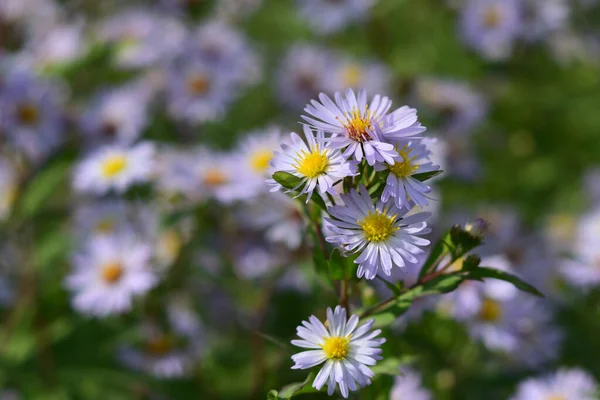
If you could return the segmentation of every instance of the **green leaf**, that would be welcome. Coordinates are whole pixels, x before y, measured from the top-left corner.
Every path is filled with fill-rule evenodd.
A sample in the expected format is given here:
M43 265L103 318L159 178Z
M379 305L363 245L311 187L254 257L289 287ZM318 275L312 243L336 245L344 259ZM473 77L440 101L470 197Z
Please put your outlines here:
M381 277L377 275L374 277L383 283L384 283L387 288L395 294L393 295L399 295L401 291L402 287L402 281L398 281L398 284L394 284Z
M441 260L447 255L453 252L454 248L451 244L451 240L450 233L448 233L438 240L438 241L433 247L431 252L428 258L423 265L418 278L422 278L434 270L438 265Z
M541 292L531 285L525 282L518 277L512 274L506 272L491 268L487 267L479 267L469 272L469 273L466 277L467 279L478 280L485 278L489 278L501 280L511 283L520 290L540 297L545 297Z
M405 303L414 301L416 298L429 295L447 293L455 290L466 278L458 272L441 275L413 288L399 296L396 303L397 306L406 307Z
M348 274L346 272L346 261L344 257L340 253L339 249L334 249L331 254L328 262L330 278L333 280L341 280L345 278Z
M379 362L374 366L370 369L376 374L382 374L387 375L396 376L400 374L400 370L399 370L402 365L408 364L414 361L415 357L413 356L405 356L401 357L387 357L383 360Z
M62 182L67 178L69 171L70 163L65 161L61 161L50 166L31 181L29 185L27 186L18 203L19 205L18 214L24 217L28 217L34 214L47 202L49 197L56 192Z
M411 177L423 182L441 174L445 171L442 170L435 170L437 171L433 171L412 175Z
M373 316L374 322L373 327L376 328L383 328L388 326L395 322L398 318L399 316L392 312L386 312L378 314L377 314Z
M268 394L268 399L284 399L286 400L292 398L295 394L299 394L302 390L302 393L308 393L317 390L303 390L312 380L314 376L314 373L310 373L303 382L299 382L290 384L283 387L279 392L275 390L271 390ZM271 397L274 395L275 397Z
M299 193L299 189L303 186L302 179L292 174L282 171L278 171L273 174L273 179L287 189L294 192ZM324 210L328 209L323 199L317 194L313 193L310 200L312 201L322 209ZM306 203L307 196L305 193L304 195L298 196L298 199Z
M267 394L267 400L277 400L279 399L278 392L277 390L270 390Z

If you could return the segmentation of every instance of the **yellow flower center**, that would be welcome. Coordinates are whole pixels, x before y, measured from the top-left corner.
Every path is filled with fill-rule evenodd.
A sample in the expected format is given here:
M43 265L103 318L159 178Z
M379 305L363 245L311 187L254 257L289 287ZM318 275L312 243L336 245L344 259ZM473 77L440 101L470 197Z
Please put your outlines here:
M39 112L38 108L34 105L29 103L26 103L19 106L17 110L17 115L20 122L26 125L34 125L38 122L39 118Z
M127 166L127 160L125 156L120 154L118 155L113 155L107 158L104 162L102 166L102 172L104 176L108 178L112 178L116 176L125 170Z
M269 167L269 163L273 156L273 152L270 150L260 150L251 155L250 162L251 167L257 172L262 173Z
M493 5L488 7L483 16L483 23L485 27L490 28L494 28L498 26L502 20L503 14L501 8L497 5Z
M327 358L331 360L342 360L347 358L349 351L349 347L350 337L328 337L323 344L322 348Z
M173 347L172 340L167 337L163 335L153 339L147 342L146 347L148 352L154 355L163 355L169 352Z
M116 262L110 262L103 267L101 273L103 278L105 282L109 284L113 284L117 282L122 277L124 270L120 263Z
M368 130L372 129L371 113L367 108L365 115L362 115L359 110L355 109L350 112L350 115L345 115L347 120L344 126L348 134L348 137L354 141L363 143L365 141L372 140Z
M342 79L344 86L349 87L357 87L360 82L362 78L363 73L361 67L355 64L349 64L343 69L342 74Z
M374 214L370 212L362 221L357 221L363 230L367 239L371 242L382 242L389 238L397 228L393 226L397 215L389 216L377 210Z
M480 319L486 322L497 322L501 318L502 314L502 310L501 306L497 301L487 298L483 302L483 303L480 309L479 315Z
M194 74L188 81L188 88L189 92L193 95L201 95L207 92L210 86L210 83L206 76L201 74Z
M206 171L203 176L203 182L206 186L215 187L227 183L227 178L222 172L215 168L211 168Z
M412 175L419 169L419 165L413 165L413 161L418 158L416 156L410 157L410 153L412 150L407 145L397 151L403 160L395 162L395 164L389 167L390 171L395 175L400 178L404 178L408 177Z
M326 151L322 152L317 147L308 154L304 151L297 153L298 159L296 170L302 175L312 179L324 174L327 172L329 165L329 159Z
M109 218L105 218L101 220L99 220L96 224L95 231L98 233L106 234L111 233L114 229L115 221Z

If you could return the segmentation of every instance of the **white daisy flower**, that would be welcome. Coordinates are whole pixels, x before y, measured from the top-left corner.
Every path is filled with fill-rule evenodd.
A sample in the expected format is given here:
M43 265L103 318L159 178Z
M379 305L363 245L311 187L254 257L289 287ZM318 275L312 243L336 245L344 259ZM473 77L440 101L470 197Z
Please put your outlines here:
M297 327L297 334L302 340L292 340L293 345L311 350L301 352L292 356L295 365L291 369L307 369L320 364L325 363L313 382L313 387L319 390L328 382L328 394L333 395L337 384L344 398L348 398L349 390L355 391L359 388L369 385L374 374L368 366L375 365L377 360L382 360L380 346L385 342L384 338L374 339L381 333L380 329L370 332L375 320L371 319L357 328L359 320L358 316L353 315L346 321L346 310L338 305L332 313L331 307L327 309L328 330L315 316L310 316L308 321L303 321L301 326Z
M118 145L109 145L101 148L80 162L76 167L73 185L75 190L82 193L92 193L101 195L112 189L120 193L124 192L131 185L149 181L154 170L154 146L150 143L145 142L129 147Z
M434 164L429 161L429 155L430 153L425 144L413 141L409 141L408 143L402 146L401 144L396 147L400 157L393 165L387 164L375 164L375 171L389 171L385 188L382 194L382 201L387 202L389 198L393 198L397 207L409 209L412 208L413 203L422 208L429 205L427 194L432 191L431 187L413 177L414 175L439 170L439 166Z
M361 185L358 192L354 189L348 194L340 196L345 205L329 207L328 212L334 218L326 218L330 232L326 240L331 243L335 244L352 253L361 253L355 261L358 265L357 276L371 280L376 276L380 267L387 276L391 275L392 266L405 267L406 262L417 264L418 260L415 256L425 252L417 246L424 246L429 245L430 241L417 236L430 232L425 221L431 214L424 212L406 216L406 211L396 207L393 202L383 202L380 198L375 206L365 187Z
M309 126L333 135L330 147L344 149L343 156L347 158L353 156L358 162L365 158L370 166L378 162L386 162L392 165L399 156L393 145L383 140L397 140L421 133L427 129L418 122L416 110L405 106L388 113L392 103L389 98L375 95L371 103L367 105L367 95L365 90L360 90L357 97L352 89L348 89L343 97L339 92L335 92L335 104L327 95L320 93L319 98L320 102L314 100L305 108L305 112L311 116L302 116Z
M600 207L582 216L578 224L572 251L573 255L572 259L565 260L560 267L561 274L570 284L584 288L593 287L600 283L600 249L597 244L597 239L600 235Z
M102 317L112 314L121 314L131 309L133 297L142 295L155 286L158 280L150 264L152 253L151 247L138 241L132 236L124 235L116 236L98 236L90 239L84 251L74 257L75 269L66 279L66 286L73 294L72 302L75 309L87 315Z
M562 368L552 374L536 378L530 378L519 384L516 394L510 400L590 400L597 399L596 394L598 389L598 385L594 378L587 372L578 368Z
M333 187L335 182L349 176L357 175L356 163L352 161L348 162L342 155L340 151L331 149L322 131L317 131L316 137L309 126L304 126L305 143L295 132L291 132L291 144L285 143L281 145L281 152L276 151L271 162L271 168L273 172L284 171L296 176L302 180L300 195L307 193L307 203L311 197L314 190L318 189L319 193L324 194L328 192L334 196L336 192ZM272 191L283 190L282 186L270 179L274 184Z

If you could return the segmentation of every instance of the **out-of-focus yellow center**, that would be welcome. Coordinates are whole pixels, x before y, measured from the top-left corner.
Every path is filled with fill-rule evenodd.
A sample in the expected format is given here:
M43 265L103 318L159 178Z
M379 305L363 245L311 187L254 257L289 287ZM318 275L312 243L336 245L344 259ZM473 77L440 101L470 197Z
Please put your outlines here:
M148 352L154 355L163 355L169 352L173 347L172 340L168 337L163 335L155 338L147 342L146 347Z
M547 400L568 400L567 397L564 396L559 394L553 394L548 397L547 396Z
M501 318L502 314L502 310L501 306L497 301L487 298L483 302L483 303L480 309L479 315L480 319L486 322L497 322Z
M262 173L269 167L269 163L273 156L273 152L270 150L260 150L252 154L250 158L250 164L253 169L257 172Z
M349 347L350 337L329 337L325 338L325 342L323 343L322 348L327 358L331 360L342 360L347 358L349 351Z
M502 9L497 5L492 5L485 10L483 17L483 22L485 27L490 28L495 28L501 23L503 15Z
M357 221L363 230L367 239L371 242L379 242L384 241L390 237L397 228L393 226L397 215L389 216L377 210L374 214L370 212L362 221Z
M34 125L38 122L39 118L39 112L38 108L34 105L30 103L24 103L19 106L17 110L17 116L20 122L26 125Z
M359 65L353 64L349 64L343 68L341 75L342 75L342 79L344 86L349 87L357 87L361 81L363 73L362 69Z
M416 156L410 157L411 150L408 146L405 146L401 149L397 151L403 160L395 162L395 164L389 167L390 171L395 175L400 178L404 178L408 177L412 175L419 169L419 165L414 165L413 162L417 157Z
M194 74L188 81L188 89L191 94L196 95L201 95L207 92L210 86L210 83L206 76L202 74Z
M106 234L111 233L114 229L115 222L110 218L105 218L100 220L96 223L95 230L97 233Z
M351 111L349 115L345 115L346 117L346 121L344 127L346 130L350 139L357 142L364 142L372 139L368 131L372 129L372 125L371 116L370 110L367 109L364 115L361 114L359 110L355 109Z
M179 234L176 230L171 229L165 232L161 235L160 242L167 255L170 259L174 259L179 253L182 247L182 241Z
M203 183L208 186L213 187L221 185L227 182L227 178L222 172L215 168L211 168L206 171L203 176Z
M127 165L127 160L125 156L119 154L117 155L113 155L107 158L104 162L102 166L102 174L108 178L112 178L118 175L126 169Z
M298 159L296 170L302 175L312 179L324 174L327 172L329 165L329 159L326 151L321 152L317 146L316 148L309 153L304 152L304 151L297 153Z
M109 284L113 284L120 280L122 276L124 271L122 265L117 262L111 262L103 266L101 273L103 278L105 282Z

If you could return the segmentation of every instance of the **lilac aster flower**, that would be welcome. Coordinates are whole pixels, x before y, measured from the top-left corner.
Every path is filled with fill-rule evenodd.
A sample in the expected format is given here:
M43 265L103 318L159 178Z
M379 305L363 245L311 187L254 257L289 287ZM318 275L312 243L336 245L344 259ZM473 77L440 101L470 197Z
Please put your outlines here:
M339 384L341 394L344 398L348 397L350 391L369 385L374 374L368 366L374 366L377 361L382 359L380 346L385 342L384 338L375 338L381 333L380 329L371 331L374 322L373 318L358 327L359 319L355 314L346 321L346 310L338 305L334 311L327 309L327 327L313 315L296 329L300 340L293 340L292 344L307 350L291 356L295 364L291 369L307 369L325 363L315 378L313 385L318 391L328 382L328 394L332 395Z
M565 0L522 0L522 8L523 12L522 19L523 24L521 35L526 39L532 41L545 39L547 35L563 28L567 25L570 12L569 3Z
M330 72L334 66L334 62L329 52L322 48L308 44L295 44L287 52L276 74L277 92L278 97L284 105L292 109L299 109L307 103L312 98L322 91L327 91Z
M597 399L598 384L592 376L587 372L578 368L562 368L554 373L546 375L542 377L529 378L518 385L516 393L510 400L592 400Z
M386 141L397 140L413 136L426 130L418 121L416 110L405 106L389 113L392 103L389 98L375 95L371 103L367 105L367 93L362 89L357 96L352 90L348 89L343 97L339 92L335 93L335 104L327 95L320 93L319 98L320 102L314 100L305 108L305 112L311 116L302 116L309 126L333 135L330 140L332 148L345 149L342 154L348 158L353 156L358 162L365 158L370 166L378 162L386 162L392 165L399 156L393 145Z
M47 82L33 76L29 73L24 71L11 71L5 77L0 89L0 129L6 133L9 142L16 150L24 152L29 158L35 162L43 159L62 142L64 130L60 93Z
M339 31L351 23L364 20L367 15L370 8L374 3L374 0L299 0L297 2L300 9L300 13L315 31L322 34L328 34Z
M333 186L335 182L348 176L353 176L357 174L356 163L352 161L348 162L342 155L339 149L334 150L330 149L323 132L318 131L316 136L308 126L304 126L304 134L306 141L302 140L296 133L291 133L291 144L281 144L281 152L274 152L274 157L270 164L273 172L280 171L288 172L302 179L302 186L299 195L307 193L307 203L316 188L321 195L328 193L335 194ZM281 190L282 186L276 183L271 191Z
M513 42L521 31L521 10L519 0L468 0L462 11L461 28L463 38L467 44L484 57L491 60L499 60L507 58L510 54Z
M123 87L103 91L96 96L89 107L82 116L81 125L85 133L97 140L125 143L131 143L140 137L147 122L147 108L149 100L148 91L139 86L128 85Z
M395 200L396 207L410 209L414 204L422 208L429 205L427 194L432 191L431 187L415 178L414 175L439 170L439 166L435 165L429 161L429 157L430 153L425 144L415 141L410 141L406 144L401 144L396 147L400 157L393 165L381 163L375 165L375 171L390 171L386 180L386 185L381 197L382 201L386 202L391 198Z
M361 186L358 192L354 189L348 194L340 196L345 205L329 207L328 212L334 218L325 218L328 228L327 241L341 247L346 251L360 254L355 261L358 266L357 275L360 279L364 275L366 279L374 279L380 268L389 276L394 265L401 268L407 263L418 263L416 256L425 252L417 246L427 246L430 241L417 236L429 233L425 220L429 217L430 213L418 213L406 217L406 211L397 208L393 202L384 202L380 199L375 206L365 187Z

